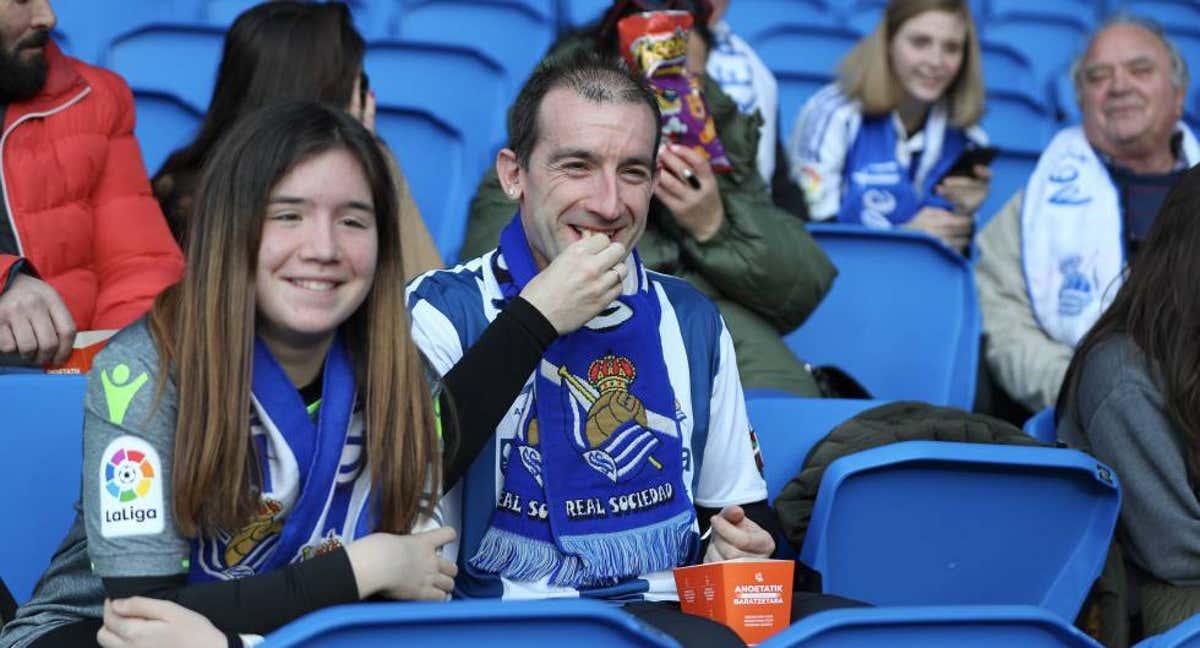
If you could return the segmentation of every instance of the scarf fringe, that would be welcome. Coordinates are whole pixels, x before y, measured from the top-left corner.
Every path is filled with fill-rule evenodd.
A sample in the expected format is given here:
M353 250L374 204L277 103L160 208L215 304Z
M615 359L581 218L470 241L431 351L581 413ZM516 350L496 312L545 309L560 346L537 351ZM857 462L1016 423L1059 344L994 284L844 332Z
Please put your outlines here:
M468 561L472 566L485 572L500 574L511 580L523 582L537 581L554 573L558 570L576 573L582 571L578 557L563 555L553 543L539 541L513 532L498 528L494 524L486 532L475 555Z
M696 536L691 525L695 518L692 510L687 510L659 523L614 533L602 533L559 537L558 541L567 553L589 557L583 572L576 578L568 580L571 575L561 570L552 577L551 584L567 586L594 585L630 575L641 575L672 568L685 563L690 557Z

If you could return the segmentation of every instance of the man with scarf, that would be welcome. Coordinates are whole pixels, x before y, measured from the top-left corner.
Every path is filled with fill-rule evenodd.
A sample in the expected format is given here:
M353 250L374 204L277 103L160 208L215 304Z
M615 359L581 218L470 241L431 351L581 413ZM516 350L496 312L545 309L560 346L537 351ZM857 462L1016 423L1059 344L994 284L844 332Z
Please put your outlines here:
M1013 197L979 236L980 261L976 271L983 317L987 361L995 379L1013 399L1033 411L1054 405L1075 345L1116 294L1126 260L1136 253L1167 194L1186 169L1200 161L1200 146L1190 129L1181 120L1188 81L1186 64L1158 26L1139 18L1122 15L1110 20L1093 35L1083 56L1071 68L1084 123L1058 132L1041 156L1024 190Z
M459 407L503 412L495 435L446 501L462 508L447 512L447 523L461 529L456 597L519 599L585 596L612 600L689 645L742 645L730 630L711 621L679 612L671 569L676 566L741 557L765 558L773 552L777 520L765 500L767 494L746 412L731 339L715 306L684 281L646 270L634 248L643 230L658 174L659 116L655 98L617 64L585 52L540 66L523 88L509 117L509 146L498 154L496 166L503 189L521 206L501 235L499 247L452 270L430 272L408 288L415 340L439 373L450 371L468 348L495 334L510 337L493 363L492 388L486 393L452 394ZM700 536L711 524L711 537Z

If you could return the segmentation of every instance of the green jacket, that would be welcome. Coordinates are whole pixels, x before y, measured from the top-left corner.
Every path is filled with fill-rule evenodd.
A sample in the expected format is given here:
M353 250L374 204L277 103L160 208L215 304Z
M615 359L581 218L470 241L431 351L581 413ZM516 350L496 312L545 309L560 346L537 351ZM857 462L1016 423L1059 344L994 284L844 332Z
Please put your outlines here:
M806 230L803 220L775 206L755 164L761 116L741 114L732 100L706 75L703 88L721 140L734 170L717 176L726 219L716 235L701 244L676 224L673 214L656 199L652 200L646 231L636 246L643 261L651 269L681 277L714 300L722 314L734 342L740 376L745 387L782 390L809 397L820 395L811 377L779 337L800 325L820 302L837 272ZM497 246L500 232L511 219L517 206L504 193L493 168L483 178L472 201L462 257L467 259L481 255ZM587 44L578 38L558 46L550 57Z

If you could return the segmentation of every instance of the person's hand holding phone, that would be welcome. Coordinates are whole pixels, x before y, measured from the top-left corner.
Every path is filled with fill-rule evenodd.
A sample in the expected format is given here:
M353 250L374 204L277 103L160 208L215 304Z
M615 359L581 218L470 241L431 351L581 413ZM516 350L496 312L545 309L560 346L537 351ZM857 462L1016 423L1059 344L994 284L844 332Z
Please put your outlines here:
M936 193L951 202L954 206L954 211L957 215L969 218L973 218L975 214L987 197L990 186L991 172L987 166L976 163L971 176L948 176L943 178L935 188Z
M926 206L920 209L914 217L903 225L903 227L924 232L940 240L946 245L962 253L966 250L971 238L973 230L973 218L962 216L948 210L937 207Z

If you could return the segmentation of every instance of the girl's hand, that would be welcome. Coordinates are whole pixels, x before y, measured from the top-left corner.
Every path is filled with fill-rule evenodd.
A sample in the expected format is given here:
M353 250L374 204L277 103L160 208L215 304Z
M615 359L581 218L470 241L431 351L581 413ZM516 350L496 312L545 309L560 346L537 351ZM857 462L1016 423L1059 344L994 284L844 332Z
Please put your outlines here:
M358 587L359 597L364 599L375 594L398 600L446 600L453 590L458 566L440 557L440 548L456 539L454 528L440 527L430 531L406 535L375 533L353 542L346 548Z
M977 164L974 168L974 177L965 177L961 176L945 178L936 186L936 192L954 205L956 214L962 216L973 217L978 209L987 198L990 186L991 170L986 166Z
M134 597L125 599L106 600L104 604L103 620L104 624L97 634L97 642L104 648L151 648L163 646L174 648L224 648L228 643L224 634L219 631L202 615L173 602L143 597Z

